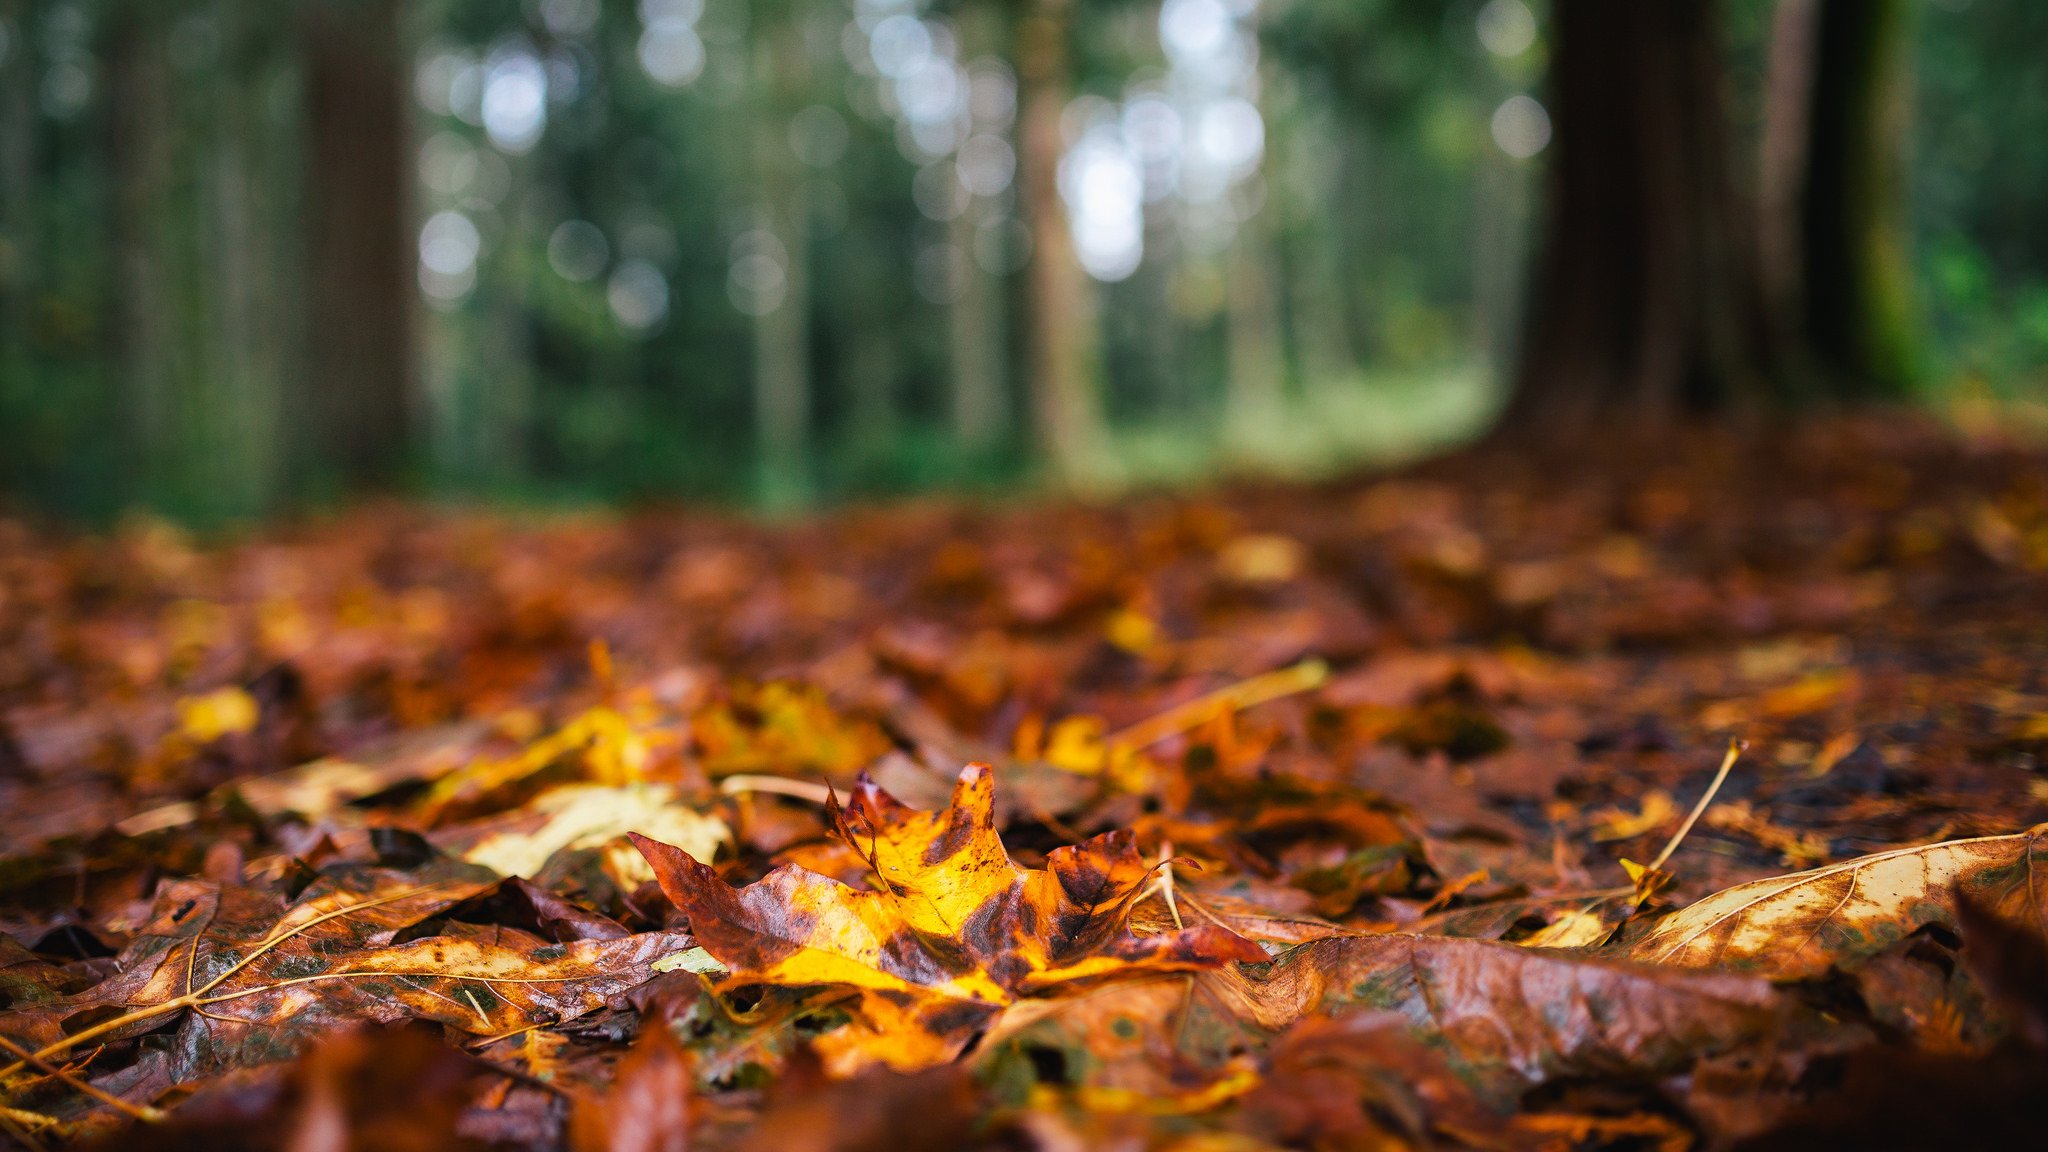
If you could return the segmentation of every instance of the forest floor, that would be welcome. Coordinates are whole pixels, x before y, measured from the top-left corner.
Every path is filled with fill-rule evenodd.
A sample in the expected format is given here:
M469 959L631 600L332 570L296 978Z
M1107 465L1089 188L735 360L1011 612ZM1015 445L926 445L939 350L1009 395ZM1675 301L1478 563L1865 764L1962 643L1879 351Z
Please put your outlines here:
M511 518L392 506L204 547L155 522L92 538L0 526L0 1145L144 1147L1006 1149L1913 1147L2040 1131L2048 1090L2048 850L2028 830L2048 813L2048 454L1880 418L1543 459L1490 449L1320 487L1238 487L1089 506L908 504L773 527L701 512Z

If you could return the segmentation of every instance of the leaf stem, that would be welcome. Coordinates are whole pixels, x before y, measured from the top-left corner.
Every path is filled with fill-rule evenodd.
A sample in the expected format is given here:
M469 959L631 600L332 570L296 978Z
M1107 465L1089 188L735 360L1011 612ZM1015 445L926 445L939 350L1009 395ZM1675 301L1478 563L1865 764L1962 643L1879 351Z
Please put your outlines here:
M830 790L823 784L777 776L757 774L738 774L726 777L720 782L720 791L728 795L751 793L769 793L787 796L821 805L827 802Z
M1660 869L1671 857L1712 802L1739 756L1747 747L1746 741L1732 739L1719 769L1705 792L1696 804L1684 822L1648 867L1652 872Z
M1255 676L1209 693L1133 724L1107 737L1104 743L1139 750L1190 730L1219 714L1238 711L1321 686L1329 676L1329 664L1318 658L1309 658L1289 667Z

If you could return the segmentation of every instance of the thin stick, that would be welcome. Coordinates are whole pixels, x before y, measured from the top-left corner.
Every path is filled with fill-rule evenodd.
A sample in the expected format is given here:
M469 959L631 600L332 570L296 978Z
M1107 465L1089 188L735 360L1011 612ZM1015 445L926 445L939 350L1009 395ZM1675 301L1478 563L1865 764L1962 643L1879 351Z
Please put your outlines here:
M0 1106L0 1131L4 1131L33 1152L46 1152L46 1145L36 1138L29 1129L33 1127L39 1130L55 1127L59 1121L42 1114L9 1107Z
M1172 866L1173 853L1171 842L1162 842L1159 865L1160 871L1160 889L1177 930L1185 928L1176 903Z
M1648 867L1652 871L1660 869L1671 857L1712 802L1739 756L1746 748L1746 741L1731 740L1726 754L1720 768L1707 789L1684 822Z
M1209 693L1129 726L1106 738L1105 743L1139 750L1190 730L1220 713L1238 711L1321 686L1328 677L1329 667L1322 659L1310 658L1290 667L1252 677Z
M778 776L754 774L740 774L725 777L720 784L720 791L728 795L737 795L747 793L770 793L792 797L823 806L827 801L831 791L826 785Z
M152 1123L161 1121L165 1114L152 1106L133 1104L101 1089L73 1073L48 1062L10 1039L0 1035L0 1047L67 1085L137 1120Z

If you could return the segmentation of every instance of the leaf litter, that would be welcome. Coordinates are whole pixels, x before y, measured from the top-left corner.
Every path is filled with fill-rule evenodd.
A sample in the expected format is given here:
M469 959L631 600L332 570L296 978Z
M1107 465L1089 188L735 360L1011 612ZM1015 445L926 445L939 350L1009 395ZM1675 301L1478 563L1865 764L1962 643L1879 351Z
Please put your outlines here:
M2038 776L2048 722L2048 457L1887 420L1817 424L1765 445L1706 435L1657 454L1589 451L1569 469L1488 449L1366 481L1068 507L871 509L775 528L680 512L525 521L395 508L204 545L156 523L82 540L7 525L0 591L0 1142L60 1146L999 1149L1916 1147L2036 1132L2048 1099L2047 789ZM1989 511L2013 530L1992 550L1975 528Z

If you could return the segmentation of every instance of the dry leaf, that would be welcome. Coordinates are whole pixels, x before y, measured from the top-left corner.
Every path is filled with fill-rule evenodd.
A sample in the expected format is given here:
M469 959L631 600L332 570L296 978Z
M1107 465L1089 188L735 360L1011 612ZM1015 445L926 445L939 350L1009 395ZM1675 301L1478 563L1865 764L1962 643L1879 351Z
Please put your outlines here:
M1925 924L1954 925L1956 892L1966 892L1980 905L2008 918L2048 929L2048 887L2036 873L2048 866L2048 824L2021 834L1960 840L1885 852L1813 870L1751 882L1709 896L1666 917L1627 950L1632 959L1691 968L1715 966L1757 971L1781 979L1806 979L1879 952Z
M648 784L619 786L572 785L551 789L528 804L514 819L540 820L540 825L529 831L506 831L490 835L463 853L465 859L506 876L530 877L539 873L550 857L563 849L597 848L634 832L679 847L698 859L708 860L732 840L730 831L721 819L703 814L677 800L673 787ZM629 877L643 882L655 878L649 873Z
M1005 1003L1063 982L1115 973L1191 970L1266 957L1256 945L1216 925L1140 937L1128 931L1127 914L1150 875L1128 832L1112 833L1050 853L1044 871L1017 868L996 834L992 772L986 765L969 765L960 775L950 808L936 813L909 809L863 778L846 808L832 811L836 829L874 868L879 891L861 891L795 866L785 866L743 889L731 889L709 868L677 849L635 836L670 899L687 914L700 946L732 971L726 985L840 986L860 992L855 1022L819 1043L837 1073L877 1060L904 1071L949 1060L972 1031Z

